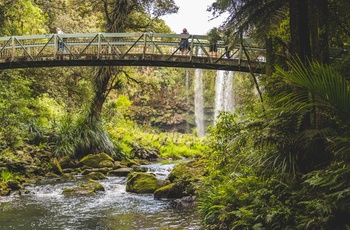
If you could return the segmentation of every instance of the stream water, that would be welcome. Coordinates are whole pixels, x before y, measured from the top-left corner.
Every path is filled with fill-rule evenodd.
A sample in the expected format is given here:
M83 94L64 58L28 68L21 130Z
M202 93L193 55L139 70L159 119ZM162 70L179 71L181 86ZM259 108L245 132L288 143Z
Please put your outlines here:
M66 188L76 186L75 182L67 182L61 183L54 180L46 180L36 184L25 187L29 194L13 195L6 197L0 197L0 229L8 230L12 229L19 230L46 230L50 229L67 230L155 230L161 227L168 228L181 228L191 230L200 229L200 221L198 215L194 210L180 209L172 208L169 201L155 200L152 194L146 195L141 195L125 192L126 178L120 177L108 177L107 179L98 181L104 186L105 191L92 196L66 196L62 195L62 191ZM165 179L168 174L174 166L173 164L153 164L147 166L149 171L156 174L158 178Z

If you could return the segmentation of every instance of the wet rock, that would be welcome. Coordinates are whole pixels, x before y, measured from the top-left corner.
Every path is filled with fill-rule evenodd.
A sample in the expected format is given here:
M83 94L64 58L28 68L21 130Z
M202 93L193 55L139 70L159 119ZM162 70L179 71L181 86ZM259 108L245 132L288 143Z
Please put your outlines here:
M70 157L66 156L62 157L59 161L60 165L61 165L62 169L73 168L77 167L76 166L76 165L72 160Z
M120 169L113 170L108 172L107 175L110 176L125 177L127 176L133 171L132 168L118 168Z
M61 175L62 173L62 168L59 162L56 158L54 158L50 160L51 167L52 169L51 168L52 172L54 172L56 174Z
M60 176L52 172L49 172L45 174L45 177L48 178L57 178Z
M88 174L83 177L84 179L99 180L106 179L106 177L103 173L99 172L92 172Z
M86 175L94 172L99 172L103 174L107 174L108 172L112 170L112 168L86 168L88 169L84 169L82 172L82 175Z
M184 190L183 186L181 186L181 184L174 183L170 183L170 184L164 186L158 189L154 192L154 198L157 199L167 199L176 198L180 198L184 196L183 190Z
M61 180L62 181L70 181L75 180L75 176L74 175L69 173L66 173L62 175Z
M99 183L93 180L91 180L88 182L80 185L80 186L73 188L67 188L63 190L62 194L68 196L80 196L93 195L97 193L95 192L101 191L105 191L104 187Z
M128 159L124 159L121 161L121 165L124 165L128 167L131 167L135 165L141 165L134 160L130 159L126 158Z
M38 166L32 165L29 165L25 166L25 171L27 176L30 177L32 176L30 176L31 174L38 175L44 175L45 173L43 169L44 168L42 168Z
M6 182L8 188L14 191L21 189L21 185L19 181L15 180L10 180Z
M146 148L143 146L138 146L137 144L133 144L132 149L132 151L131 151L134 156L139 159L154 160L158 159L159 155L160 152L158 148Z
M166 179L171 183L166 184L158 189L154 193L154 199L170 199L186 197L195 195L197 186L200 182L200 178L205 174L204 165L204 160L196 160L176 165Z
M185 208L194 208L195 206L196 196L188 196L184 197L181 197L183 198L173 200L170 205L175 208L180 208L178 209Z
M136 173L129 174L126 186L126 191L128 192L132 192L136 193L141 194L153 193L158 187L160 187L161 182L158 180L154 174L138 172Z
M148 168L140 165L133 165L132 168L133 171L136 172L147 172L148 170Z
M75 169L71 168L64 168L66 169L62 169L62 173L66 173L64 174L68 173L72 173L75 172Z
M90 154L81 159L79 163L86 166L93 168L98 168L111 167L111 169L114 165L114 159L105 153L101 153L99 154Z

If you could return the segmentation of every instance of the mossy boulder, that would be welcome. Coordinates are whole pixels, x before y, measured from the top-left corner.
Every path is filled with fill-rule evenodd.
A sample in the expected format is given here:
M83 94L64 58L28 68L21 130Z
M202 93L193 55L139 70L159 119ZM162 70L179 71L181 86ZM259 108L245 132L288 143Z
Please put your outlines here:
M127 159L123 159L120 163L122 165L126 165L124 166L131 167L137 165L141 165L136 161L131 159L125 158Z
M15 180L10 180L6 182L8 188L9 188L14 191L17 190L21 189L21 185L19 181Z
M194 160L189 162L183 163L176 165L170 173L166 179L170 181L170 185L166 185L165 188L160 188L155 194L155 198L159 199L162 198L180 198L179 195L184 196L188 196L195 195L197 187L198 187L202 177L203 177L205 172L204 168L205 162L202 160ZM182 192L178 191L182 189Z
M0 182L0 196L5 196L10 195L11 190L9 189L6 182Z
M163 199L180 198L184 196L183 190L184 190L183 186L181 184L175 183L171 183L169 184L164 186L158 189L154 192L154 198L157 199Z
M93 180L90 180L86 183L84 183L77 187L73 188L67 188L63 190L62 194L68 196L80 196L93 195L97 193L95 192L101 191L105 191L104 187L99 183L98 182Z
M113 170L108 172L107 175L110 176L125 177L127 176L133 171L132 168L118 168L120 169Z
M154 193L153 192L160 187L161 183L156 177L154 174L139 172L135 173L133 173L129 174L126 186L126 191L128 192L132 192L140 194Z
M98 180L102 180L107 178L103 173L99 172L91 172L91 173L84 175L84 179Z
M85 166L93 168L98 168L111 167L111 169L114 165L114 161L112 157L105 153L102 153L98 154L90 154L86 156L79 161L79 163Z
M83 174L81 175L86 175L91 173L94 172L99 172L106 175L110 170L111 172L111 168L108 168L104 167L102 168L88 168L84 169L81 173Z
M76 165L70 157L66 156L62 157L59 161L60 164L62 169L73 168L75 168Z
M54 173L60 175L62 174L62 168L59 162L56 158L54 158L50 160L50 162L53 174Z

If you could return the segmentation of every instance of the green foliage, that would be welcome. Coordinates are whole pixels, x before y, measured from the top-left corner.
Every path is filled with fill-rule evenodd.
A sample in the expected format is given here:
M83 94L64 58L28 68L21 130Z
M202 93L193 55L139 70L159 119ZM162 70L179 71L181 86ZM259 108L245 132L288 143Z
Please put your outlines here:
M36 107L34 98L32 97L31 82L24 77L20 71L4 71L0 76L0 145L3 149L9 147L14 148L22 143L22 141L28 137L28 133L27 126L34 118L35 113L34 112Z
M188 146L184 144L177 145L172 143L171 143L161 148L160 154L162 157L176 159L180 159L184 157L187 158L192 158L200 156L204 153L200 151L202 150L201 149L191 148L191 146Z
M8 181L17 179L20 177L17 174L7 170L2 170L0 174L0 181L3 182L8 182Z
M0 34L3 36L25 35L42 34L47 32L47 27L44 25L47 19L40 8L31 0L9 0L7 1L1 1L0 4L1 11L0 12Z
M207 168L208 172L201 197L201 211L208 229L344 229L349 228L349 195L348 183L350 179L349 160L349 134L348 103L349 83L331 68L310 62L308 68L299 62L292 62L290 72L285 72L279 68L277 73L286 83L280 80L273 82L279 84L276 88L279 93L274 95L267 100L268 104L272 107L265 111L265 117L239 117L228 114L221 114L216 126L212 128L209 136L210 152ZM305 117L309 118L310 124L304 125ZM274 101L275 95L280 95L279 100Z
M54 153L58 156L63 156L67 155L80 157L88 154L104 152L114 157L120 157L120 153L117 152L109 138L108 134L105 130L100 122L90 123L85 116L81 114L73 118L68 116L64 119L57 126L56 131L56 135L54 139L54 147L53 145Z

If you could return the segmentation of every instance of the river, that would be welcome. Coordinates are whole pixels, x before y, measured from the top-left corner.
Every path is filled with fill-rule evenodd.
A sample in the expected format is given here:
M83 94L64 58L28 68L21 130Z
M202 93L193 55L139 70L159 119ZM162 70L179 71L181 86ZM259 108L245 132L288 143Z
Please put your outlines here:
M105 191L92 196L66 196L62 195L62 191L67 188L76 186L76 182L60 182L54 179L42 181L34 185L26 186L27 194L0 197L0 229L8 230L12 229L17 230L46 230L50 229L65 230L156 230L162 227L165 229L172 227L182 229L195 230L200 229L200 222L198 214L192 210L172 208L169 201L155 200L152 194L142 195L126 192L126 178L122 177L108 177L107 179L98 181L104 186ZM153 164L147 166L150 172L155 173L159 179L164 179L171 170L174 165L170 164Z

